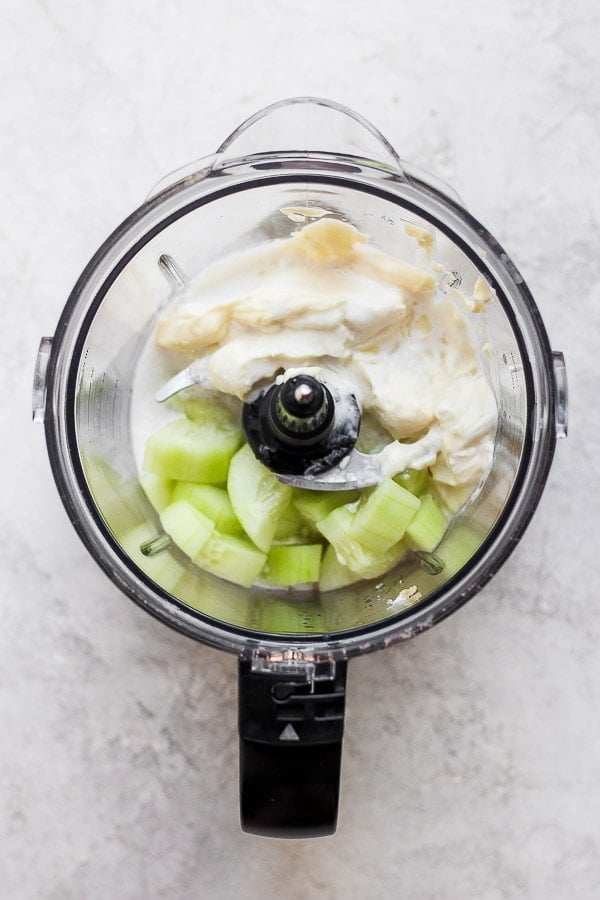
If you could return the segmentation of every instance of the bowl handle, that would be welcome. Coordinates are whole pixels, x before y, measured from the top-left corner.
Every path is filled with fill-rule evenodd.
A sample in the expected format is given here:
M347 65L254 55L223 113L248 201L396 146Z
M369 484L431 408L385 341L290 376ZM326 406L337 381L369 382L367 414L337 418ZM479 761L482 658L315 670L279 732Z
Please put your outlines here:
M215 154L190 163L164 177L150 191L147 200L185 178L203 179L225 167L232 156L231 149L235 145L235 156L242 159L258 154L294 153L319 155L325 153L346 164L349 157L374 163L386 176L407 182L415 179L433 187L461 206L465 206L457 192L443 180L425 169L403 162L387 138L366 118L350 108L331 100L308 96L299 96L275 102L259 110L240 124L222 143Z
M230 150L236 143L235 156L245 156L267 151L323 152L368 158L394 170L395 174L404 177L404 167L395 149L380 131L364 117L355 111L337 102L322 98L309 96L299 96L275 102L259 110L239 125L223 142L217 150L215 165L231 155Z
M239 664L240 806L242 830L267 837L288 838L307 838L333 834L336 828L339 793L347 663L343 661L333 664L330 678L311 682L304 675L254 670L250 661L242 659Z

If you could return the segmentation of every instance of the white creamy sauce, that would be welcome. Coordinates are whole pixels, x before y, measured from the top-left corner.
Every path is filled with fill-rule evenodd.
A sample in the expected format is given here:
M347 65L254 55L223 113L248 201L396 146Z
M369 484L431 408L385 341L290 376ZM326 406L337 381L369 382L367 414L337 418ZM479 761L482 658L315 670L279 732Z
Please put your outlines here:
M367 238L350 225L331 218L321 218L302 227L288 239L271 242L220 261L202 272L157 324L156 336L143 353L134 394L132 422L136 458L140 460L145 439L169 414L152 399L157 388L192 359L205 356L214 389L243 401L259 383L290 375L289 370L325 367L350 386L361 404L389 432L390 443L383 452L384 472L390 476L408 468L430 468L448 508L454 512L487 476L492 460L497 408L466 311L438 288L436 275L368 246Z

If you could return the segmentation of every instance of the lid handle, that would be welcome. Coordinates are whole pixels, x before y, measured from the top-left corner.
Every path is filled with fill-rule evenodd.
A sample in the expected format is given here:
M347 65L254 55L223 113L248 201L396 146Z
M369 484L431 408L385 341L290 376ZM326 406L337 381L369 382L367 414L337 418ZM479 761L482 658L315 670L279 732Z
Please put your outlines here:
M236 155L244 156L268 150L277 151L322 151L332 153L345 153L374 160L392 168L396 174L405 177L404 167L396 151L382 133L362 115L339 103L319 97L301 96L279 101L262 108L239 125L223 142L217 151L215 163L218 167L221 158L236 144Z

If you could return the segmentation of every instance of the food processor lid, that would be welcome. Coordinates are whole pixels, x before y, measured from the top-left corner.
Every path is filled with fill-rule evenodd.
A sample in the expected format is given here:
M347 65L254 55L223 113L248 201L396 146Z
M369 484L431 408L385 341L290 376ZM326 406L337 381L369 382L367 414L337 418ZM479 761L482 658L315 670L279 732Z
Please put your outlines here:
M566 389L562 356L550 353L540 316L519 273L495 241L446 192L400 162L396 153L372 125L339 105L312 98L296 98L262 110L233 132L214 156L160 184L144 205L110 237L84 272L72 294L51 347L48 338L41 349L36 370L34 408L38 419L44 417L53 469L66 506L86 545L113 579L140 604L166 622L211 644L260 658L293 652L309 659L341 658L411 636L430 626L466 600L494 573L520 536L538 501L552 455L555 437L566 433ZM182 232L182 227L198 211L218 203L224 210L229 199L262 187L271 191L302 184L308 193L315 188L328 193L334 208L336 191L359 194L381 221L393 206L412 219L419 217L429 223L452 258L463 259L486 277L520 347L520 360L505 357L502 379L520 379L528 404L519 469L507 500L501 505L491 530L461 567L446 566L448 581L435 583L436 560L423 560L431 591L420 605L400 602L381 618L367 618L358 627L335 629L339 608L321 630L283 634L247 625L241 627L183 604L142 572L131 571L131 557L108 531L90 490L89 470L84 472L75 421L77 407L95 402L81 397L81 377L87 351L94 357L95 323L115 300L111 293L130 265L149 267L149 259L159 260L155 270L173 292L183 291L191 278L185 263L166 242L156 257L157 237ZM324 149L297 150L305 144L292 142L291 149L260 137L258 127L277 113L284 115L301 108L342 115L379 144L380 151L366 159L360 139L354 140L354 152L339 153L339 138L328 148L322 140L310 144ZM234 145L252 133L259 146L282 148L258 153L250 144L238 158L226 158ZM331 488L326 472L309 476ZM460 277L460 273L448 269L442 278ZM105 381L99 402L107 402ZM119 400L113 398L116 414L120 414ZM133 350L124 343L125 356ZM350 462L345 477L354 472Z

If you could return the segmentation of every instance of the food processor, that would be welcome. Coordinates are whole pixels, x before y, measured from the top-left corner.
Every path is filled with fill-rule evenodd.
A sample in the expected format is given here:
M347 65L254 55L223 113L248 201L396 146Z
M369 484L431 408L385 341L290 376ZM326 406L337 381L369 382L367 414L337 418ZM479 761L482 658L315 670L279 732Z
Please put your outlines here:
M567 388L563 355L551 350L540 314L520 273L493 237L467 211L451 188L403 161L382 134L362 116L334 102L301 96L265 107L242 124L210 155L160 181L143 204L115 230L89 262L70 295L53 337L42 338L36 364L33 399L34 421L43 422L53 474L67 513L89 552L114 583L143 609L185 635L238 656L241 826L246 832L279 837L311 837L336 831L348 659L414 637L459 608L487 583L518 543L540 499L557 441L567 434ZM374 247L399 257L415 255L406 225L433 235L433 258L442 292L471 298L478 280L490 287L485 309L471 317L499 410L492 467L483 485L455 515L434 552L411 552L388 574L334 590L246 588L200 570L164 536L158 516L141 488L131 438L132 388L140 355L164 310L181 297L192 279L210 264L232 253L290 235L316 208L369 234ZM376 484L382 477L378 461L356 448L361 412L333 379L298 376L296 381L270 385L244 406L243 427L253 452L283 480L315 491ZM172 359L155 403L205 378L201 363L191 359L173 380ZM331 443L330 436L341 406L346 403L344 437Z

